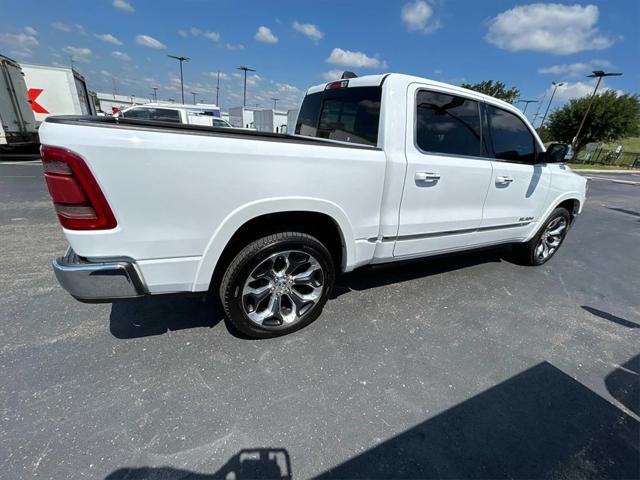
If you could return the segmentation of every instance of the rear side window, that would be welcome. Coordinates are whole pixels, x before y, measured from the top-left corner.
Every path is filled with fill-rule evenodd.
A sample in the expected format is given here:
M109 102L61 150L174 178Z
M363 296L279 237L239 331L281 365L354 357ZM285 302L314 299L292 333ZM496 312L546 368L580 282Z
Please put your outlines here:
M535 143L534 138L530 131L522 120L512 113L492 106L487 106L487 110L494 154L495 158L508 161L512 161L526 163L535 163Z
M481 128L479 104L475 101L456 96L433 92L421 91L417 93L417 104L416 143L420 149L426 152L470 156L481 156Z
M308 95L305 98L298 116L295 133L302 135L370 145L377 145L380 114L381 92L381 87L354 87L332 89Z

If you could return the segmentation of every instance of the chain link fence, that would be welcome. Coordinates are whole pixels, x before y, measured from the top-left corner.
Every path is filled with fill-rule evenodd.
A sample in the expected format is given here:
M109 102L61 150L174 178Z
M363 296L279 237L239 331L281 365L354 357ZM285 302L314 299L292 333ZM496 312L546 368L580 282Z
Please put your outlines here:
M628 151L617 152L613 149L602 147L598 147L590 150L583 150L578 154L577 158L572 160L572 163L577 163L623 167L640 169L640 152L626 152Z

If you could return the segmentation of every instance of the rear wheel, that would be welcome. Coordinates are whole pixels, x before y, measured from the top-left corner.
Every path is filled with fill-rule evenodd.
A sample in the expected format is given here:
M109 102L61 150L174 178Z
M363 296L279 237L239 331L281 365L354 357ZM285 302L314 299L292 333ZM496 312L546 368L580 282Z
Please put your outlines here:
M238 253L225 272L220 287L220 296L228 319L237 330L250 337L261 338L273 337L290 333L306 326L319 316L333 286L335 273L330 253L315 237L299 232L285 232L263 237L251 243Z
M528 242L514 245L514 251L521 263L528 265L537 266L546 263L558 250L565 238L569 228L571 220L570 213L565 208L559 207L554 210L538 233Z

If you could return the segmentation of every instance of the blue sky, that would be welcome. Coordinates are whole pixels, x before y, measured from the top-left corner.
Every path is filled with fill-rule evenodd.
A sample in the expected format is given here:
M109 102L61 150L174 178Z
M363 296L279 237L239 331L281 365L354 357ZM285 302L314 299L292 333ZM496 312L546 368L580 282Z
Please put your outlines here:
M258 70L248 81L248 105L270 106L272 97L280 98L279 107L296 107L307 87L325 81L344 69L352 70L360 75L389 71L414 74L456 84L494 78L518 87L525 99L540 99L548 90L552 80L568 82L557 93L555 105L589 92L593 86L585 76L593 69L624 72L624 76L608 80L604 86L627 92L639 92L640 80L640 1L619 0L559 3L529 3L510 0L414 0L410 1L316 0L243 1L239 0L58 0L54 1L0 0L0 53L27 62L68 65L71 56L92 90L112 92L115 83L119 93L150 97L151 86L160 86L159 98L179 98L178 64L166 54L184 55L192 58L185 66L185 92L197 91L198 98L211 103L215 98L215 72L222 71L221 104L224 108L242 104L242 84L235 67L246 64ZM527 114L534 114L536 105L530 105Z

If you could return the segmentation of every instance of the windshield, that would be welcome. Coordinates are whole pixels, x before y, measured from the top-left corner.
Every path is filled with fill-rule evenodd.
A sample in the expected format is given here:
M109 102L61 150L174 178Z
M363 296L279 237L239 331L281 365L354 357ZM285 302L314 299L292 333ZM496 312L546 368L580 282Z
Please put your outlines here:
M307 95L304 100L297 121L295 133L306 136L317 137L375 146L377 143L380 113L381 87L356 87L352 88L337 88Z

